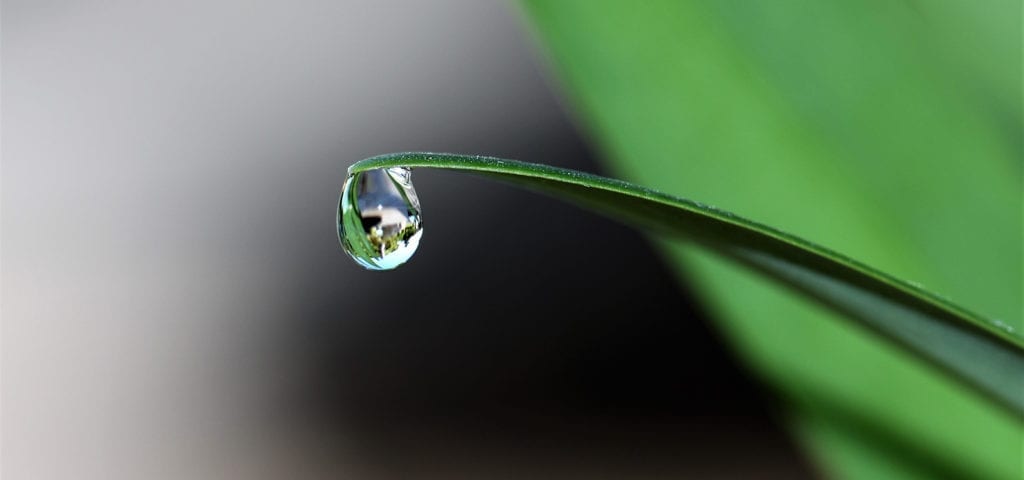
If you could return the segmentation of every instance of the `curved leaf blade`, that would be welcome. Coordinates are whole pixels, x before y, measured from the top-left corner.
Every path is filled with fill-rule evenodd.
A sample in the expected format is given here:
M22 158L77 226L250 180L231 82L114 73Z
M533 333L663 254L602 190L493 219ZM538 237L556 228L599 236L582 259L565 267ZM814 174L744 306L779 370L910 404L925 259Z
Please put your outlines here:
M903 281L829 249L771 227L701 203L676 197L623 181L571 170L492 157L437 153L410 152L377 156L352 164L349 173L400 166L436 168L480 174L565 199L643 228L685 239L759 272L839 312L904 347L970 386L1019 417L1024 417L1024 339L1005 325L972 312L911 283Z

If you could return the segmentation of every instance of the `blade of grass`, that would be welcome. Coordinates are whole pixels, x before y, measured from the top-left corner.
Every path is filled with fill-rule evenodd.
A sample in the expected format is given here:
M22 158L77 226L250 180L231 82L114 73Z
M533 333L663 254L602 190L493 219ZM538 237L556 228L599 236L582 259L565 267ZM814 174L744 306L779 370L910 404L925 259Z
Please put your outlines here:
M688 239L716 253L738 262L820 302L899 344L964 382L1020 418L1024 418L1024 390L1020 387L1024 373L1024 339L1004 324L978 315L916 285L903 281L836 252L776 229L701 203L676 197L626 182L576 171L491 157L413 152L377 156L352 164L350 173L397 166L438 168L476 173L566 199L643 228Z

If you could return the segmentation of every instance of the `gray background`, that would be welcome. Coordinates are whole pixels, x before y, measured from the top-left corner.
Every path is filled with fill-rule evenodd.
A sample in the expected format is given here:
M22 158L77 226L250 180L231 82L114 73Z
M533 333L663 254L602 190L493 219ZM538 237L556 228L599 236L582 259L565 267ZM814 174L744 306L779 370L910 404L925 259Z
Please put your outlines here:
M599 169L570 122L513 5L465 0L440 2L44 1L4 1L2 13L2 465L4 478L388 478L651 477L697 475L707 478L807 476L809 471L772 418L771 398L743 377L646 242L636 233L569 206L462 175L416 171L426 228L418 257L394 273L367 273L343 256L335 238L334 209L347 165L360 158L389 151L426 150L491 154L589 170Z

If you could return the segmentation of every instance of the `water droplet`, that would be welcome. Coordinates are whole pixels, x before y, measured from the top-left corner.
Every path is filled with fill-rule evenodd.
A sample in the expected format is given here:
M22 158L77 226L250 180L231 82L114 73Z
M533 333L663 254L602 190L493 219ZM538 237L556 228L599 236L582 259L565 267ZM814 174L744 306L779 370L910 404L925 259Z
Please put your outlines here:
M1008 324L1000 319L993 319L993 322L996 327L1010 333L1014 333L1014 327Z
M419 199L411 182L411 170L403 166L362 172L351 175L346 180L339 203L337 220L339 239L344 249L357 263L370 270L388 270L396 268L409 260L417 249L422 230Z

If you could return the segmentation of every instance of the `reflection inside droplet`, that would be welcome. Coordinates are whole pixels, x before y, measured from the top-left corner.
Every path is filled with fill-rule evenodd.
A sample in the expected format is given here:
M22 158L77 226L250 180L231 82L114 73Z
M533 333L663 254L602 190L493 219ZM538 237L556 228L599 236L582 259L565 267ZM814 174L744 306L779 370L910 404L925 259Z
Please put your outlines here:
M411 180L411 169L400 167L361 172L349 176L345 183L340 200L337 219L339 239L344 249L357 263L370 270L391 270L408 261L416 251L422 232L419 201Z

